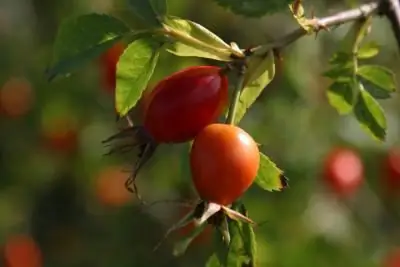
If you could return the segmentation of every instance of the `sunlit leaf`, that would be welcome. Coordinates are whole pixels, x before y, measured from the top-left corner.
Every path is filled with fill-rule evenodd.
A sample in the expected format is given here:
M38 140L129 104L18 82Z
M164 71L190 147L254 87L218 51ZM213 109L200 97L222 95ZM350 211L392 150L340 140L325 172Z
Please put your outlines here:
M362 127L365 130L370 134L376 139L380 141L384 141L386 136L387 124L384 112L378 102L363 88L362 84L360 84L360 92L357 103L354 108L354 112L355 116Z
M145 23L150 26L158 27L161 26L161 23L157 16L158 16L157 12L163 11L163 1L153 0L128 0L129 7L136 17L140 19ZM159 14L163 16L163 13ZM164 4L166 8L166 4L164 3Z
M110 48L131 30L121 21L113 17L101 14L89 14L76 17L72 17L64 21L59 28L54 46L52 65L47 71L48 80L54 79L57 75L67 75L79 68L89 61L94 59Z
M164 21L164 26L171 36L174 36L176 40L166 48L169 52L179 56L188 57L197 57L208 58L223 61L231 61L232 48L215 34L201 25L192 21L170 16L167 16Z
M327 94L328 100L331 106L337 110L339 114L347 114L352 111L353 107L355 103L355 98L356 94L355 94L354 90L359 88L354 86L355 82L350 80L349 82L335 82L328 87Z
M360 47L357 53L357 57L361 59L364 59L371 58L377 55L379 52L380 47L376 42L372 41L367 43L366 43Z
M358 68L357 75L358 75L364 79L377 86L389 92L393 92L396 90L396 86L393 72L390 70L382 66L374 65L363 65Z
M149 39L141 39L132 42L121 56L117 66L116 98L116 108L120 116L124 116L132 108L136 105L147 85L153 73L158 60L160 44L156 43Z
M239 123L247 111L260 95L269 83L273 80L275 73L274 55L272 51L269 51L266 56L261 58L257 57L253 57L249 63L249 67L244 81L244 87L240 96L239 102L236 110L234 123L237 124Z
M387 99L391 97L391 94L394 92L388 92L388 91L377 86L366 80L361 78L360 81L363 85L365 90L369 92L375 99Z
M251 17L259 17L268 14L274 13L285 10L289 6L287 5L293 1L291 0L239 0L241 1L235 0L214 0L217 4L239 15Z
M286 187L287 188L286 179L283 174L283 171L278 168L274 162L269 159L269 157L262 153L260 153L260 165L257 176L255 180L256 184L260 186L263 189L269 191L280 191Z
M219 261L219 260L216 254L215 253L211 255L207 261L206 266L207 267L224 267Z

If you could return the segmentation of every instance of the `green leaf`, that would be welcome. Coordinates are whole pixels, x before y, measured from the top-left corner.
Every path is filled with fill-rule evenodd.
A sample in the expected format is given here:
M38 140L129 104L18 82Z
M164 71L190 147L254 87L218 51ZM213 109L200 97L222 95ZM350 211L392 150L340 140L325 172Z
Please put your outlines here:
M167 1L165 0L150 0L151 6L152 4L153 9L159 16L163 16L167 15L168 11Z
M390 70L382 66L372 65L363 65L358 68L357 75L368 81L373 84L389 92L393 92L396 90L396 86L393 72Z
M246 255L246 251L244 250L242 237L241 232L241 223L237 221L233 220L229 220L229 232L231 237L231 241L229 245L227 259L227 266L235 266L240 267L247 263L249 260L248 256Z
M221 225L217 226L213 236L214 240L213 244L215 253L217 257L218 261L221 265L222 266L227 266L227 258L229 251L228 246L227 246L225 241L224 240L224 235L223 231L229 231L226 233L230 234L226 220L226 218L224 218L225 222Z
M365 59L375 57L379 52L380 47L376 42L372 41L367 43L366 43L360 47L357 53L357 57L360 59Z
M285 10L292 1L292 0L244 0L214 0L217 4L231 11L236 14L251 17L259 17L268 14L270 14Z
M155 69L159 56L160 44L154 42L150 39L141 39L132 42L121 56L117 66L117 71L116 78L117 76L116 89L116 108L118 113L122 116L126 115L130 109L134 107L145 89Z
M52 65L47 71L48 80L51 80L58 75L67 75L91 60L95 59L121 39L125 35L131 30L121 21L113 17L100 14L89 14L81 16L69 18L62 23L59 29L54 46Z
M194 230L193 228L190 234L182 238L179 242L175 243L173 253L174 256L179 256L183 255L191 243L198 235L202 233L202 231L206 228L208 224L206 223L204 223L200 225L195 225Z
M369 92L375 99L387 99L391 97L392 92L389 92L384 89L380 88L364 79L361 78L360 81L363 85L365 90Z
M356 106L354 108L354 112L355 116L362 127L365 130L370 134L376 139L380 141L384 141L386 136L387 123L386 120L385 115L381 107L377 101L363 88L362 84L360 84L360 92Z
M174 36L175 40L167 47L167 51L178 56L187 57L196 57L207 58L222 61L231 61L232 48L215 34L201 25L191 21L171 16L167 16L164 21L164 27L170 34L170 36Z
M235 115L235 119L234 123L237 124L239 123L247 111L256 100L268 84L273 80L275 73L274 55L272 51L270 51L263 57L253 57L249 63L248 70L244 79L244 87L240 96Z
M135 16L140 19L149 26L158 27L162 25L160 21L157 16L158 16L157 12L160 12L160 7L162 12L163 11L162 6L162 1L150 0L128 0L128 4ZM163 16L163 13L159 14ZM165 3L165 7L166 9L166 5Z
M283 171L278 168L274 162L269 159L269 157L262 153L260 153L260 165L257 176L255 180L256 184L257 184L263 189L271 192L274 191L281 191L286 187L285 182L285 178L283 175Z
M353 107L355 103L355 97L356 95L354 91L355 88L353 80L348 82L335 82L328 88L327 93L328 100L331 106L337 110L339 114L347 114L352 111Z
M242 231L244 250L245 248L246 252L250 259L250 262L254 264L256 262L257 258L257 246L255 234L253 228L250 224L246 223L242 223L241 226L241 231ZM245 208L244 204L241 203L238 211L244 215L244 216L248 217L248 213L246 208Z

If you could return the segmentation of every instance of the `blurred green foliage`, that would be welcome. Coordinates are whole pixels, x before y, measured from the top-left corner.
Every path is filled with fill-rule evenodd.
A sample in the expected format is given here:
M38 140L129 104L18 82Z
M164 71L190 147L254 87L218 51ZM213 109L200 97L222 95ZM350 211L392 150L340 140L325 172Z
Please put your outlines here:
M127 6L120 1L105 0L59 1L27 1L3 0L0 4L0 107L1 113L0 154L0 243L5 247L9 238L17 234L31 235L39 245L46 267L81 266L203 266L211 252L210 240L193 244L185 255L176 258L172 255L174 235L155 252L151 251L167 228L179 219L185 210L172 204L159 205L150 209L138 207L132 197L124 197L123 178L130 175L116 170L129 170L133 161L132 154L125 157L102 157L106 151L100 142L117 131L113 97L107 90L99 70L99 61L94 62L67 78L48 83L45 76L45 71L51 60L53 44L57 28L64 19L72 15L94 12L112 14L138 27L142 26L140 21L133 18ZM380 101L388 118L388 140L382 144L375 142L361 129L353 117L341 117L328 103L325 93L331 81L320 74L329 67L328 62L349 27L345 25L328 32L321 32L317 37L305 37L284 50L284 60L277 70L277 76L240 123L262 146L262 150L276 162L290 179L290 188L282 193L267 192L253 186L243 198L251 218L258 222L266 222L255 229L257 236L260 266L292 267L305 266L381 266L386 253L400 241L399 200L388 197L382 187L383 174L381 164L388 150L399 145L400 99L395 93L390 100ZM210 0L169 0L169 13L200 23L228 42L235 41L242 47L259 44L282 35L297 27L289 12L255 19L241 17L223 9ZM189 197L195 193L191 187L187 160L181 156L187 149L186 145L162 146L137 179L142 195L149 199ZM364 163L366 181L357 194L348 199L337 199L322 182L322 169L324 157L333 147L348 146L359 152ZM364 61L389 67L398 75L400 71L397 48L388 23L383 19L375 18L370 37L382 47L378 57ZM151 83L185 66L211 63L195 58L180 58L162 52ZM349 7L352 1L306 1L306 7L313 6L316 15L321 16Z

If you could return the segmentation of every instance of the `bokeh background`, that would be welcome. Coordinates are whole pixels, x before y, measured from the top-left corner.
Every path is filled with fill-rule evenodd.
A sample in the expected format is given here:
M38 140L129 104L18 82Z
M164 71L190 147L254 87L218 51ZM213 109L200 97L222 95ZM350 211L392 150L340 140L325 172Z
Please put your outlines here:
M177 205L163 204L149 208L139 207L133 196L126 191L123 185L134 160L133 155L104 157L105 149L100 142L117 131L112 91L104 73L105 63L100 59L85 66L68 78L47 82L44 73L51 60L52 48L57 29L63 19L71 15L99 12L115 15L135 27L141 27L123 1L103 0L0 0L0 245L3 260L0 265L11 267L54 267L89 266L100 267L121 266L203 266L211 252L211 231L204 232L181 258L172 256L173 242L190 230L186 228L171 236L156 252L151 251L165 231L188 210ZM385 163L389 154L399 145L400 99L396 93L392 99L381 101L388 118L388 139L384 144L377 143L364 133L352 116L341 117L328 104L325 93L330 81L320 75L349 26L345 25L331 31L303 38L283 51L284 59L274 80L240 124L262 145L262 150L283 169L290 180L290 188L284 192L268 193L254 185L243 198L253 220L266 222L256 229L260 265L273 267L332 266L365 267L369 266L400 266L400 258L391 265L384 263L396 256L396 247L400 242L399 199L396 194L400 186L388 185ZM194 20L209 28L228 42L235 40L242 48L262 43L294 30L297 25L288 12L256 19L242 18L224 10L210 0L168 0L171 14ZM185 145L162 147L138 176L138 185L144 197L151 200L192 197L194 192L191 186ZM348 147L358 154L364 169L363 182L352 195L342 196L324 180L324 163L328 154L337 147ZM397 75L400 69L397 46L386 19L375 18L370 37L382 46L379 56L369 61L391 68ZM164 53L152 80L153 84L164 76L189 65L204 64L200 59L180 58ZM349 7L358 1L310 1L305 2L307 7L312 6L316 15L323 16ZM345 161L336 168L345 173L357 167ZM393 160L392 166L400 167L400 161Z

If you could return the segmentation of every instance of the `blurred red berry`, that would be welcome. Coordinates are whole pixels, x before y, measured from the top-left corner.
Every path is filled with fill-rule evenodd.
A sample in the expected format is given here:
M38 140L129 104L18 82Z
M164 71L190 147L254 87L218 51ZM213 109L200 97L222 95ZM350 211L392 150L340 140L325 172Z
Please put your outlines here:
M383 267L400 267L400 247L389 252L385 259L384 259L383 263Z
M398 148L392 148L385 157L384 159L383 166L383 180L384 186L390 194L400 193L400 149Z
M7 116L12 117L19 117L24 115L32 108L34 101L34 92L31 83L27 79L18 77L11 77L2 87L0 93L0 108L1 112Z
M27 235L21 235L16 235L9 237L6 241L4 249L4 256L7 267L42 267L42 257L40 249L36 243L33 238Z
M349 196L355 193L362 183L364 176L364 168L361 160L358 154L354 151L350 149L346 148L336 148L329 153L325 160L324 165L324 179L326 183L333 191L339 195L344 196Z

